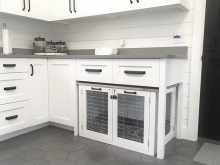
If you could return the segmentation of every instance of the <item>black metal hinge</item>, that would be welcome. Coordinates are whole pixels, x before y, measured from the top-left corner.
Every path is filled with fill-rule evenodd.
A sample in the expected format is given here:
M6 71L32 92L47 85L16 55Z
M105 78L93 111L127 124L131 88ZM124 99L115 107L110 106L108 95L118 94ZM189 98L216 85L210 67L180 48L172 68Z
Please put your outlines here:
M111 95L110 98L112 99L116 99L119 98L115 95Z

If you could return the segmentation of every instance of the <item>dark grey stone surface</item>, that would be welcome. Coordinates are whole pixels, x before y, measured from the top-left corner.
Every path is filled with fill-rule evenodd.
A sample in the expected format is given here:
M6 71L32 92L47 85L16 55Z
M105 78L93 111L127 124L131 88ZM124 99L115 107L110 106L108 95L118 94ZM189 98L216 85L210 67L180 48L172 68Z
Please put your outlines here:
M166 154L165 159L161 160L157 159L156 156L154 157L110 145L85 138L79 137L74 137L72 133L74 132L51 126L43 128L2 142L0 142L0 165L202 165L201 163L197 163L193 161L194 156L199 150L205 141L201 141L193 142L185 140L180 140L174 139L169 142L166 147Z

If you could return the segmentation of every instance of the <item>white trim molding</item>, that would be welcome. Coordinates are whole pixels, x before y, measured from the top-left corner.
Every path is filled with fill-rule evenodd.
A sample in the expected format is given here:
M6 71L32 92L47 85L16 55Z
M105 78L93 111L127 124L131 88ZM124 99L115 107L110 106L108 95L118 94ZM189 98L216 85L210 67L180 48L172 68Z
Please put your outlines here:
M198 138L198 131L199 111L200 96L201 78L201 71L202 63L201 59L203 52L203 46L204 32L205 18L206 0L195 0L195 10L194 23L193 36L192 47L191 68L191 74L189 100L189 104L188 123L188 130L187 139L189 140L196 141Z

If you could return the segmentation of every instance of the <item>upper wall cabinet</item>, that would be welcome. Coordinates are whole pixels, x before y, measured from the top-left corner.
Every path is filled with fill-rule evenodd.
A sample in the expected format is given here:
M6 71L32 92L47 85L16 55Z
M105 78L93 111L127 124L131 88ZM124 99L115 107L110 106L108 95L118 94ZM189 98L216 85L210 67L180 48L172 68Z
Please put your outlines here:
M189 2L189 0L102 0L102 14L114 13L119 12L132 11L136 11L140 9L144 9L148 10L151 8L152 10L150 11L159 11L176 9L180 9L182 10L187 9L187 6ZM144 11L139 11L142 12Z
M8 14L13 14L21 16L25 16L31 18L39 19L44 20L48 20L47 13L47 1L43 0L0 0L1 4L1 12L10 13Z
M131 11L135 9L134 2L134 0L102 0L102 14L105 14L118 12Z
M58 20L75 18L89 16L100 15L101 13L101 6L102 0L60 0L52 1L52 0L50 1L51 11L51 21L55 21Z

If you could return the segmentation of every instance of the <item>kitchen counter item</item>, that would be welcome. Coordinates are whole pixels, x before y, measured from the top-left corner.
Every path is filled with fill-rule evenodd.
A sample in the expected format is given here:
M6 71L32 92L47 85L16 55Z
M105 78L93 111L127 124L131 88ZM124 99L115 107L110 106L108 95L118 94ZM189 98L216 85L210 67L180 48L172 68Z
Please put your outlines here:
M38 38L34 38L33 47L34 53L44 53L45 51L45 46L46 42L45 38L41 38L40 35Z
M12 54L12 46L11 35L11 31L7 29L6 30L6 25L4 22L2 32L2 39L3 53L6 54Z
M68 51L67 47L66 42L59 41L61 42L56 42L57 49L57 53L67 53Z
M55 42L49 41L50 42L46 42L45 54L46 53L57 53L57 47Z

